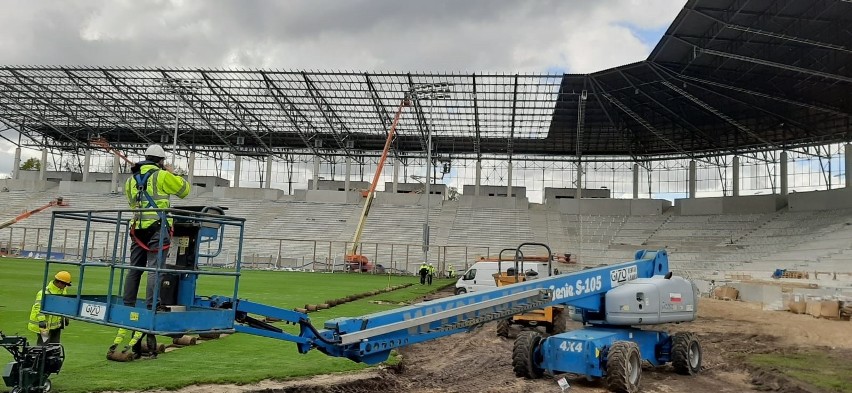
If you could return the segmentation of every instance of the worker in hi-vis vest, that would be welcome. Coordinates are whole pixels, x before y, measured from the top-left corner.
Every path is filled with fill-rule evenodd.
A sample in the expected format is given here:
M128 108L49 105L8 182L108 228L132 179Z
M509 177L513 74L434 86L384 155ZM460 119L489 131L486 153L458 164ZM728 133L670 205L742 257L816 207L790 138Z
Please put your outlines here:
M171 238L172 219L166 217L166 213L159 211L143 211L147 209L166 209L171 207L169 196L174 195L182 199L190 194L190 184L183 178L174 174L174 169L165 163L165 152L162 146L155 144L148 147L145 153L145 160L137 163L132 167L132 176L125 182L125 192L130 208L143 210L134 214L131 226L131 245L130 264L135 267L155 268L158 263L158 252L162 249L162 258L166 259ZM142 270L128 269L124 284L123 305L134 307L136 303ZM146 296L146 306L150 309L152 305L155 282L155 273L149 272L147 277ZM165 219L168 225L161 225Z
M429 267L427 263L423 262L420 266L418 270L418 273L420 277L420 284L422 285L426 284L426 278L429 272Z
M69 324L69 319L60 316L48 315L41 313L41 305L43 294L46 292L52 295L66 295L67 287L71 286L71 274L66 271L59 271L43 290L38 291L29 317L28 330L37 334L37 345L43 345L47 343L52 343L59 344L62 329Z

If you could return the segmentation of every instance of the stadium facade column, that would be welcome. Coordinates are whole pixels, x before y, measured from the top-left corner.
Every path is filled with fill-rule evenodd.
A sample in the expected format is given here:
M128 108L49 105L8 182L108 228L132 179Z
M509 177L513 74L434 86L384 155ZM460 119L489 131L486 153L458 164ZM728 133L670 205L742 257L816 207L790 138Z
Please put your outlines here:
M732 196L736 197L740 195L740 163L739 156L734 156L732 163Z
M313 190L318 190L319 175L320 165L320 156L315 154L314 158L313 179Z
M47 156L47 150L46 148L42 150L41 160L40 163L39 180L41 181L45 181L46 179Z
M120 168L120 158L118 154L113 154L113 167L111 183L111 191L118 192L119 190L118 183Z
M392 191L395 195L398 191L398 182L399 168L401 164L401 162L398 158L394 158L393 163L393 180Z
M348 192L349 190L350 192L351 180L351 166L352 158L348 155L346 155L345 160L345 185L344 190Z
M234 159L234 176L233 187L237 188L240 187L240 183L241 163L241 157L239 156L235 156Z
M638 199L639 195L639 167L638 163L634 163L633 166L633 199Z
M91 149L85 149L83 166L82 169L82 182L87 182L88 180L89 175L90 171L91 155Z
M512 196L512 168L513 168L511 159L509 160L507 164L507 197L511 198Z
M479 197L480 193L481 177L482 168L482 164L481 159L477 159L476 161L475 170L475 184L474 195Z
M848 143L844 145L845 176L845 185L848 189L852 184L852 144Z
M575 195L575 199L579 199L578 200L582 198L582 189L583 169L582 165L578 160L576 175L577 175L576 182Z
M690 160L688 168L688 188L689 198L696 198L697 184L697 180L696 175L697 173L695 160Z
M270 156L267 156L265 178L266 180L264 184L264 188L269 189L271 189L272 177L272 171L273 159L272 155L268 155Z
M782 151L780 155L780 190L782 196L787 196L788 192L788 154L786 151Z
M194 178L195 157L195 151L193 150L194 151L190 151L188 159L188 167L187 172L188 182L191 186L192 185Z
M20 175L21 157L21 149L20 147L16 147L15 151L13 168L12 169L13 173L12 174L13 179L19 179Z

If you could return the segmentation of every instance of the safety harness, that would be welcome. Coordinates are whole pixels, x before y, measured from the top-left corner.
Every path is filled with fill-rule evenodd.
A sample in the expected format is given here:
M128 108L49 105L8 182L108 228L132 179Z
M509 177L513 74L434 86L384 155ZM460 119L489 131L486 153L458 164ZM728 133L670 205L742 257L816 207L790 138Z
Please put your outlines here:
M136 183L137 193L135 199L140 209L159 209L152 197L147 191L148 179L160 169L153 169L144 174L138 173L133 174L133 178ZM130 235L138 246L144 249L148 252L156 252L169 249L170 244L163 245L159 248L150 248L147 244L137 237L135 232L136 228L136 222L139 216L134 216L130 226ZM166 213L162 211L157 211L161 221L160 225L166 221ZM173 233L173 228L169 225L169 234L171 239ZM146 202L148 206L143 206Z

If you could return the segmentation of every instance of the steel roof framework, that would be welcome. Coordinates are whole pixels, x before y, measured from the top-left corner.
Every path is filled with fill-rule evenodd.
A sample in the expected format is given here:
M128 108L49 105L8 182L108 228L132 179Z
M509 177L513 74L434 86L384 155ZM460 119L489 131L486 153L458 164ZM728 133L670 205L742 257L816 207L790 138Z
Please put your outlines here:
M758 151L793 149L852 140L852 3L838 0L807 1L689 0L646 61L584 75L329 72L313 71L168 69L88 67L0 67L0 120L43 146L72 150L88 146L91 139L99 136L124 149L139 149L152 142L170 142L176 121L180 149L258 156L297 154L368 156L381 149L392 113L403 98L423 86L449 85L447 98L418 100L402 115L393 151L397 158L424 156L426 134L432 133L434 154L443 157L570 157L581 151L584 160L626 156L635 161L673 158L698 158Z

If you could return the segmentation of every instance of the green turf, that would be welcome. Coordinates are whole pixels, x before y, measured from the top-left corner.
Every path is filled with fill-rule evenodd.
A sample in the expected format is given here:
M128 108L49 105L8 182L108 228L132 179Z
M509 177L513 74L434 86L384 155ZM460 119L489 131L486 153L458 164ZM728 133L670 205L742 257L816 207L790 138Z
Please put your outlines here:
M66 349L67 359L60 373L51 377L56 390L64 392L80 392L114 390L173 389L198 383L249 383L267 379L284 379L302 376L360 369L366 366L346 359L329 357L317 351L304 355L298 354L295 344L261 337L239 334L161 355L158 359L121 363L106 361L105 354L117 329L72 320L71 325L62 333L62 342ZM418 278L361 274L340 274L257 271L244 271L240 281L240 297L268 305L290 309L308 304L405 283L415 283ZM26 327L29 311L43 278L44 266L42 261L0 257L0 330L8 335L23 334L32 342L35 337ZM396 308L396 304L375 304L376 299L398 302L407 302L453 282L453 280L437 280L433 287L417 285L309 314L313 324L319 328L326 319L344 316L356 316ZM86 294L106 293L108 269L86 269ZM223 277L204 277L199 286L199 294L232 294L231 282ZM11 356L3 350L0 354L0 366L11 360ZM0 392L7 391L5 387L0 387ZM161 336L160 342L168 340Z
M759 354L750 357L749 361L755 365L777 369L789 377L799 380L828 391L835 392L852 393L852 364L847 359L837 358L826 352L813 352L789 355L769 354Z

